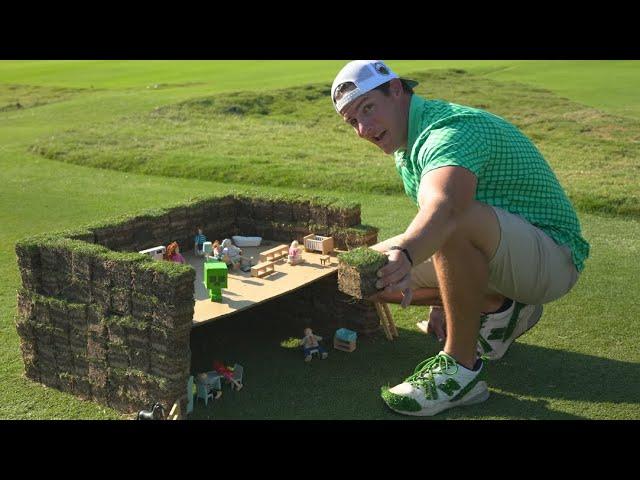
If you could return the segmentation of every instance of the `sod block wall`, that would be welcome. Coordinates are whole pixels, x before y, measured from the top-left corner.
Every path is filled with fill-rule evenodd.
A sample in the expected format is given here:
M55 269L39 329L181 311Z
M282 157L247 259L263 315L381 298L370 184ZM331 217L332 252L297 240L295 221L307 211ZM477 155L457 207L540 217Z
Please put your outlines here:
M287 197L264 198L251 192L242 194L199 198L171 208L149 210L139 215L111 219L71 231L42 234L22 240L15 245L22 282L17 299L16 325L27 377L51 387L131 413L161 401L168 411L177 399L185 400L187 380L191 372L190 336L193 316L195 271L191 266L153 260L137 251L178 241L183 251L192 249L196 225L201 225L208 238L221 240L235 235L258 236L287 243L311 233L334 236L337 249L347 250L356 246L377 243L377 228L360 224L360 205L338 203L331 199ZM356 302L338 290L335 274L291 294L287 313L312 312L317 321L338 327L347 326L366 334L377 330L378 324L373 307L366 302Z

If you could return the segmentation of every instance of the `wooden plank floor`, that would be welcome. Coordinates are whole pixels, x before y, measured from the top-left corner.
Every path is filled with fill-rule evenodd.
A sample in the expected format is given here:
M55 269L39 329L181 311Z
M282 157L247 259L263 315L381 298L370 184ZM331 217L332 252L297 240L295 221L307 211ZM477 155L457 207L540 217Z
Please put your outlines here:
M196 257L192 250L188 252L181 252L189 264L193 266L196 272L195 291L195 301L193 326L199 326L223 317L230 315L288 293L311 283L336 271L338 266L338 262L334 252L331 257L330 265L322 266L320 262L321 252L302 252L304 263L293 266L286 262L286 257L275 262L275 272L261 278L251 276L251 272L243 272L239 270L228 271L228 288L222 288L222 302L212 302L203 283L203 257ZM243 256L254 257L253 264L259 263L259 253L272 248L281 243L264 240L259 247L243 247Z

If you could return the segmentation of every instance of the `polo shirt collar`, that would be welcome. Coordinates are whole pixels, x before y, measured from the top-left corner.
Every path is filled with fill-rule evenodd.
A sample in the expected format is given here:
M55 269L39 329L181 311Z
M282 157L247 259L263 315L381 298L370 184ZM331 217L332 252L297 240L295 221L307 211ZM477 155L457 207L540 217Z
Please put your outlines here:
M422 98L415 94L411 98L408 118L407 141L406 149L400 149L395 152L395 159L397 164L404 163L415 142L421 131L421 123L422 115L426 101Z

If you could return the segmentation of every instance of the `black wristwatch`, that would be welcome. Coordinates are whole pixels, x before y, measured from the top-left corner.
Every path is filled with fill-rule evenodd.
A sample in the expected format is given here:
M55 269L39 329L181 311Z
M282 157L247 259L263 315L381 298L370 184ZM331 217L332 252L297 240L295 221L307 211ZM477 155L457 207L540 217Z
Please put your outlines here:
M407 249L402 247L397 246L393 246L388 250L401 250L406 256L412 266L414 265L413 261Z

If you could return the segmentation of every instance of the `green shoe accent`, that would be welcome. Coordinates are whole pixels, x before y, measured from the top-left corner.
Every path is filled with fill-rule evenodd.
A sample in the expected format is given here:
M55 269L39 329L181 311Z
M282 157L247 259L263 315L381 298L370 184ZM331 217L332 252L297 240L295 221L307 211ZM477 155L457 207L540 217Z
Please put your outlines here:
M453 396L456 390L460 390L462 388L461 387L452 377L445 382L438 386L438 388L445 392L449 397Z
M502 340L505 341L509 339L515 328L517 324L518 319L521 309L527 305L517 302L516 301L513 313L511 317L503 335Z
M487 337L487 340L502 340L504 339L504 335L507 329L507 327L501 327L503 328L498 328L492 329L490 333Z
M458 370L458 366L455 359L443 352L437 355L427 359L419 364L414 370L414 374L407 378L405 382L409 383L425 390L425 398L436 401L439 397L434 378L434 371L437 370L442 373L449 372L450 367L456 369L449 374L455 374Z
M415 412L420 411L422 407L420 405L417 401L409 397L393 394L395 393L390 392L388 388L382 388L381 395L384 402L391 408L398 411Z
M485 374L484 363L481 370L472 381L468 384L454 397L449 400L452 401L456 401L461 399L465 395L481 380L485 379Z
M483 351L484 355L485 354L490 352L494 350L493 349L489 343L481 336L483 335L479 335L478 338L479 343L481 344Z

